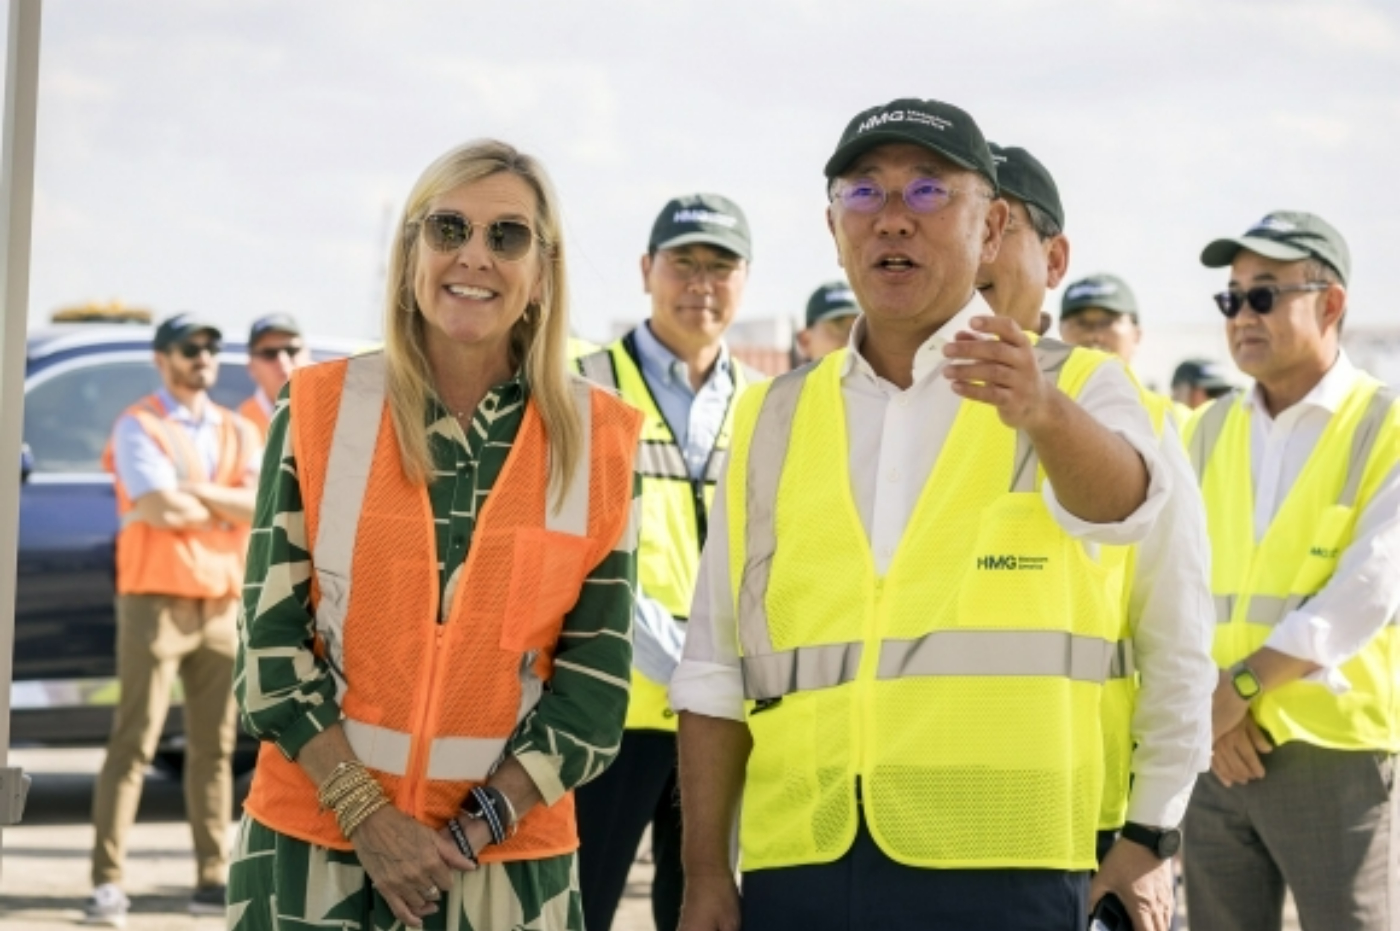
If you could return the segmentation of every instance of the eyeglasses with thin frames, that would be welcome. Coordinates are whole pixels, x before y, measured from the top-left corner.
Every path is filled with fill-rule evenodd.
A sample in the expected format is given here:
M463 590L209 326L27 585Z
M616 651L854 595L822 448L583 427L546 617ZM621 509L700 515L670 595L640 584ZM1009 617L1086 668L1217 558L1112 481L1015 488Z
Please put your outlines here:
M889 191L873 179L863 178L850 181L839 181L830 192L831 202L840 204L846 209L856 213L873 215L882 211L889 199ZM917 214L933 214L945 208L956 194L965 193L963 189L954 188L937 178L921 177L913 180L898 192L909 210Z

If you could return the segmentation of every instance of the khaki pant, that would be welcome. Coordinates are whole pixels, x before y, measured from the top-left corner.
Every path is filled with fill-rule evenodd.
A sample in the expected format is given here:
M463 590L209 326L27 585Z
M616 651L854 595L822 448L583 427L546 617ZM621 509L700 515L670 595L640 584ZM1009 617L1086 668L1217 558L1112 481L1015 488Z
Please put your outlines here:
M93 885L121 882L125 855L125 838L137 815L145 770L153 758L168 713L172 683L178 673L183 685L186 750L184 769L185 808L191 824L200 886L226 883L225 831L231 817L232 799L231 760L236 734L232 680L237 639L236 623L238 603L236 598L201 600L155 595L119 595L117 599L117 661L120 695L106 757L96 787L92 816L96 832L92 868Z

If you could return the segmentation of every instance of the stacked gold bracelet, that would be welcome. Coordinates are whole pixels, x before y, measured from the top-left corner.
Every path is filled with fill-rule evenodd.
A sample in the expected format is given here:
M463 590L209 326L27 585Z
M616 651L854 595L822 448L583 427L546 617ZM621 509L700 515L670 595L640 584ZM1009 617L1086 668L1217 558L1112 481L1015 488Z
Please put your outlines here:
M318 790L318 800L322 811L332 810L343 834L348 840L355 830L375 812L389 804L389 800L377 781L360 761L347 761L339 764L321 785Z

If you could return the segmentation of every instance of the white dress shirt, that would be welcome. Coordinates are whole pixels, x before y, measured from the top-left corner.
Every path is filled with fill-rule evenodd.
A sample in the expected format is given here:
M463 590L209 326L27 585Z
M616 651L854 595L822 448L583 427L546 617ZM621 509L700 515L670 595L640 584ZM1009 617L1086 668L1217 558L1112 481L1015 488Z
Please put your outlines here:
M1352 542L1340 555L1332 577L1304 606L1284 617L1264 644L1285 654L1316 663L1323 668L1306 679L1323 684L1339 695L1351 687L1339 667L1362 650L1400 608L1400 466L1393 468L1358 518ZM1361 375L1343 351L1329 371L1302 400L1271 418L1257 383L1244 400L1251 417L1251 476L1254 495L1254 528L1256 542L1262 539L1329 423Z
M992 314L981 295L975 295L966 307L929 338L915 356L912 385L905 391L877 376L858 350L866 329L863 318L854 329L841 383L849 443L852 492L879 574L886 572L909 517L938 456L962 401L943 374L942 348L976 316ZM671 707L718 718L744 720L743 682L738 658L737 623L730 583L725 479L721 477L710 519L708 540L701 562L684 657L671 683ZM1087 381L1077 401L1087 413L1131 444L1141 455L1151 475L1147 498L1137 511L1120 523L1092 524L1063 509L1048 481L1042 488L1046 503L1058 525L1094 553L1099 545L1123 545L1142 542L1170 499L1174 480L1194 483L1183 453L1179 463L1166 460L1134 384L1121 365L1111 361L1099 367ZM1135 782L1133 798L1150 800L1133 808L1134 819L1153 825L1175 824L1167 816L1188 792L1209 754L1199 748L1198 728L1179 719L1208 717L1208 704L1201 705L1194 677L1188 674L1185 687L1170 688L1171 671L1151 676L1152 689L1141 703L1134 727L1144 744L1153 743L1146 772ZM1154 665L1178 649L1196 656L1209 642L1197 628L1155 621L1161 615L1146 613L1144 649L1138 664ZM1180 585L1206 619L1213 617L1207 578L1200 568L1182 568L1162 585ZM1197 524L1197 545L1203 549L1202 522Z

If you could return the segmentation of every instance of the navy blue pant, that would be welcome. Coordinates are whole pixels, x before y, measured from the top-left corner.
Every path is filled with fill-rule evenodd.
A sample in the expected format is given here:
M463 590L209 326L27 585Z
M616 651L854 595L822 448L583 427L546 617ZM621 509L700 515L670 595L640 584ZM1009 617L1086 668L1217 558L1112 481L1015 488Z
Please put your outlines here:
M893 861L875 844L862 819L853 847L834 863L752 871L742 874L742 927L748 931L955 931L1081 931L1087 926L1088 873L1030 869L941 870L910 867Z

